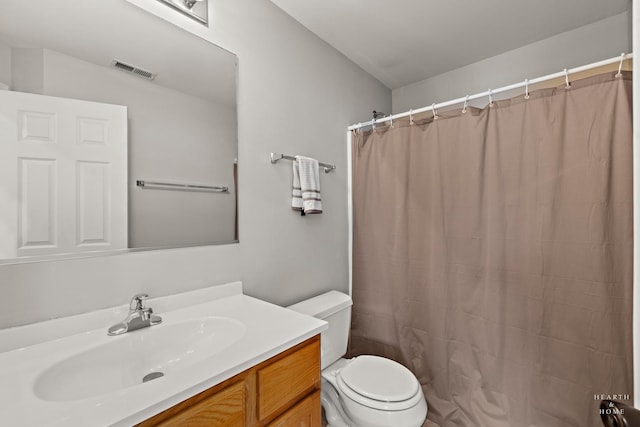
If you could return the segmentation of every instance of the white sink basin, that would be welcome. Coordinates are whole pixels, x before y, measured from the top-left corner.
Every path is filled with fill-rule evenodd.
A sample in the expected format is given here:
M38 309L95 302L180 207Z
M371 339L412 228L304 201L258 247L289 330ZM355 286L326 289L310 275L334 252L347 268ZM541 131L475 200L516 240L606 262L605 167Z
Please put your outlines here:
M157 372L155 381L163 381L163 376L170 376L179 373L180 369L202 360L229 347L245 334L247 328L241 321L225 317L203 317L174 323L165 323L112 337L106 343L69 357L49 367L38 376L34 385L34 394L42 400L59 402L79 400L101 395L143 384L143 377Z

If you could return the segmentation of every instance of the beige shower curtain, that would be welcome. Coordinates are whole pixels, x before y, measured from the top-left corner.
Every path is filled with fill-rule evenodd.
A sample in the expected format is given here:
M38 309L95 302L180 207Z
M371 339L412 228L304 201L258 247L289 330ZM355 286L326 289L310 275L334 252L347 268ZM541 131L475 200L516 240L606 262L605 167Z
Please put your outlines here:
M631 73L616 78L611 73L573 82L571 89L560 88L537 91L527 101L521 96L481 109L441 113L439 119L411 125L397 121L390 127L352 134L354 219L353 282L354 305L350 354L370 353L390 357L410 367L422 384L429 406L428 418L441 426L488 427L599 427L599 395L621 395L623 403L632 404L632 164Z

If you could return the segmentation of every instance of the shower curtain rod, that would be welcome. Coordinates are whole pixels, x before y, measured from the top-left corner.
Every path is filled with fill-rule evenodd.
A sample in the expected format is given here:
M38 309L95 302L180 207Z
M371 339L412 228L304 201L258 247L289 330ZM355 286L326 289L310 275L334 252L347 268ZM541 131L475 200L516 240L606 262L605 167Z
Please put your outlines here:
M564 69L563 71L537 78L513 84L496 89L490 89L487 91L467 96L405 112L387 116L383 118L373 119L367 122L360 123L349 126L348 130L356 130L364 127L398 119L425 112L432 111L437 111L437 109L465 103L474 100L494 95L500 93L521 88L527 88L531 85L550 80L563 77L568 81L570 75L611 64L620 62L620 70L624 61L633 58L633 53L622 53L620 56L578 67L570 69Z

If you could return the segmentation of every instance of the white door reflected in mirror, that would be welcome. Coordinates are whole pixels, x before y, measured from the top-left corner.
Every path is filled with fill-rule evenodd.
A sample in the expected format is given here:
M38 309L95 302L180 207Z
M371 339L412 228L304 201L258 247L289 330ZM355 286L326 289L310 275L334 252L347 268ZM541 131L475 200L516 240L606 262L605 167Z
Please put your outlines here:
M127 248L127 107L18 92L0 91L0 182L4 183L4 191L0 192L0 228L0 258L119 249Z

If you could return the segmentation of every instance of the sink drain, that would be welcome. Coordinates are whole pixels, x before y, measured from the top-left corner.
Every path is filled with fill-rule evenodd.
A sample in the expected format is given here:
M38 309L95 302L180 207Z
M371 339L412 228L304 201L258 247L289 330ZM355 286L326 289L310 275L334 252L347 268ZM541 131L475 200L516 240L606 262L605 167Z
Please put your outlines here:
M142 380L144 382L143 383L159 378L164 376L164 373L160 372L153 372L144 376Z

